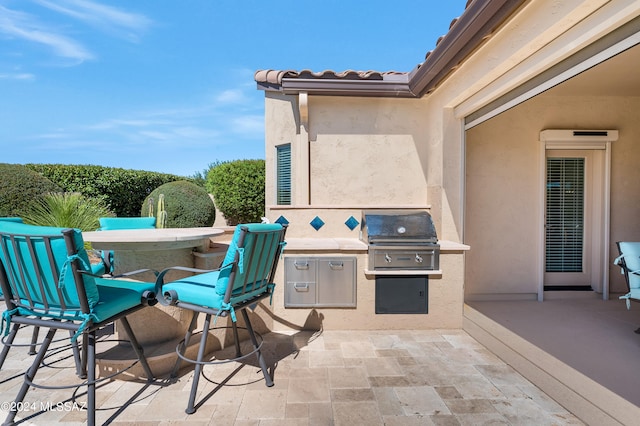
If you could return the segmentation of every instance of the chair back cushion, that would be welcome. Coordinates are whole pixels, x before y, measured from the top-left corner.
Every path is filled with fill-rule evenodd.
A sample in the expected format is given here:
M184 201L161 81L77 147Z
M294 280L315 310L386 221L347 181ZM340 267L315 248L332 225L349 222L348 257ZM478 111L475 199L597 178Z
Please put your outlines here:
M254 223L237 225L230 245L225 257L215 288L216 294L225 295L226 303L242 300L266 291L282 247L284 232L282 225L278 224L271 224ZM236 266L233 272L228 266L236 261ZM230 291L227 291L231 277L233 281Z
M71 264L76 258L81 269L90 271L90 263L85 250L81 230L38 226L0 220L0 262L4 272L0 277L11 290L12 294L20 299L20 303L25 309L34 308L42 313L46 311L54 316L57 311L60 317L75 316L82 306L80 301L85 297L77 291L82 288L86 295L86 302L90 308L98 303L99 296L97 287L93 276L82 274L82 282L77 285ZM63 231L67 233L70 247L68 247Z
M103 217L99 218L100 230L111 230L134 229L151 229L156 227L156 217Z
M622 260L626 266L625 276L628 281L629 289L640 289L640 242L618 242L617 244ZM628 273L636 270L637 273Z
M23 220L19 217L0 217L0 221L6 221L18 223L23 223Z

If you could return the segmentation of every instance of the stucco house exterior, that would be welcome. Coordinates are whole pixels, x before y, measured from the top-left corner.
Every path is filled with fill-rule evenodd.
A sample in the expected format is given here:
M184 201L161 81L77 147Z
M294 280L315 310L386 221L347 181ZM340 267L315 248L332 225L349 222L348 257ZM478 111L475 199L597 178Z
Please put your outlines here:
M359 221L363 208L428 209L435 221L440 240L453 243L443 250L442 275L430 280L430 286L446 285L441 291L448 313L436 326L456 326L463 299L528 298L543 300L547 291L574 285L587 286L606 297L624 292L624 281L611 263L617 252L614 241L640 239L638 191L637 143L640 84L636 70L640 56L640 2L629 0L582 0L546 1L472 0L421 65L408 73L279 71L262 69L254 76L259 88L265 91L267 182L267 217L273 221L282 216L290 223L289 238L357 240L359 229L343 225L352 216ZM586 273L576 278L548 271L545 225L547 188L555 184L546 175L547 159L559 159L564 168L566 158L583 158L585 193L583 259ZM278 175L278 153L290 156L289 198L278 200L282 176ZM309 223L317 216L326 224L317 230Z
M314 301L301 307L286 301L292 297L286 281L297 280L283 264L273 302L273 328L314 323L333 329L455 328L463 326L465 302L481 300L543 300L562 291L567 298L589 291L604 299L616 298L625 291L625 283L613 261L618 254L615 241L640 241L640 170L638 166L640 125L640 2L631 0L469 0L466 9L420 65L408 72L261 70L255 73L256 86L265 92L266 160L266 215L269 220L289 222L288 242L283 260L355 259L355 291L334 307ZM424 209L433 217L442 248L439 270L428 274L429 314L376 315L373 310L377 273L368 269L367 247L359 238L362 211L372 209Z

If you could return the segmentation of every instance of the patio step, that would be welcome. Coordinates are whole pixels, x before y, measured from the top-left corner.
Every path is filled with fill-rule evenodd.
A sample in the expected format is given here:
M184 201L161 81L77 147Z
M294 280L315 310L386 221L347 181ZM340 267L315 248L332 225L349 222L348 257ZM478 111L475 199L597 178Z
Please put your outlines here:
M463 329L469 334L560 404L587 424L592 425L635 425L640 417L640 408L633 404L527 341L503 326L497 323L470 306L464 305Z

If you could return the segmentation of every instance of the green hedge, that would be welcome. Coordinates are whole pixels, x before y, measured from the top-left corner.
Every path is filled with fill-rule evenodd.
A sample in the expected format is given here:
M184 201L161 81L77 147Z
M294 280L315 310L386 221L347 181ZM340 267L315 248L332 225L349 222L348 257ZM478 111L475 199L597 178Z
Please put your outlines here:
M142 205L146 197L156 188L166 183L185 179L185 177L169 174L90 165L33 164L26 164L27 167L56 184L66 192L79 192L86 196L103 200L117 216L122 217L138 216Z
M39 200L47 193L61 191L61 187L57 185L47 178L20 164L12 164L0 163L0 216L18 216L30 206L35 200Z
M260 222L265 213L265 160L237 160L235 161L213 164L207 174L206 189L214 196L215 204L225 217L228 225L234 225L242 223Z

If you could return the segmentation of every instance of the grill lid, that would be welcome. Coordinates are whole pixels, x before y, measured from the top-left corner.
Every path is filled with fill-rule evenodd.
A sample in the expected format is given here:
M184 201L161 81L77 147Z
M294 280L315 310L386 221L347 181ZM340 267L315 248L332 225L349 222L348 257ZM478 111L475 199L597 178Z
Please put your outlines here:
M362 240L370 244L389 243L399 243L403 244L420 243L437 243L437 237L435 227L431 216L427 211L419 210L378 210L374 211L364 211L361 226L361 236Z

